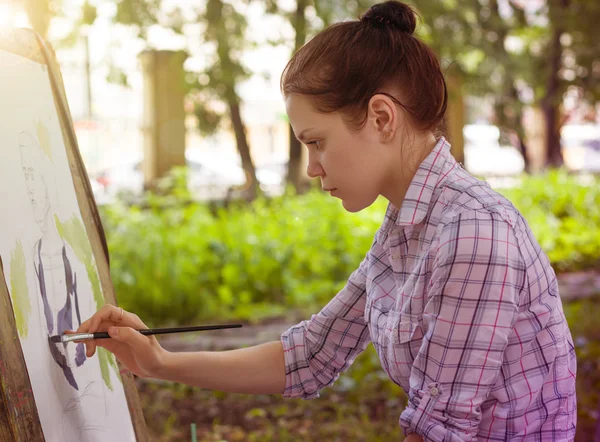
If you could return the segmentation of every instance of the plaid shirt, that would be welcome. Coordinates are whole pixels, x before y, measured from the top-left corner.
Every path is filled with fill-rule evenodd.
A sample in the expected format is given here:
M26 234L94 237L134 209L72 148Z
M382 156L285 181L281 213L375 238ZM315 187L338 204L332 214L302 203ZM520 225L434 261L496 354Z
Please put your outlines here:
M575 372L576 362L573 342L564 314L554 271L523 218L513 205L483 182L469 175L451 156L448 143L442 138L416 172L400 210L390 204L369 252L342 290L317 314L286 331L281 337L285 355L286 379L285 397L315 398L323 387L331 385L372 341L387 375L408 394L408 403L398 419L405 434L416 433L428 441L570 441L574 439L576 420Z

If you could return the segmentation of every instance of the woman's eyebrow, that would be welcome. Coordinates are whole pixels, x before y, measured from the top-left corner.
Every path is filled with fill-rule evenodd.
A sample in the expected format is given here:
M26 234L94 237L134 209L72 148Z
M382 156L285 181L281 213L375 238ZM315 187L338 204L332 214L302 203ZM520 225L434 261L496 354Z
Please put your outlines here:
M314 129L312 128L308 128L303 130L295 137L301 142L305 142L305 139L306 133Z

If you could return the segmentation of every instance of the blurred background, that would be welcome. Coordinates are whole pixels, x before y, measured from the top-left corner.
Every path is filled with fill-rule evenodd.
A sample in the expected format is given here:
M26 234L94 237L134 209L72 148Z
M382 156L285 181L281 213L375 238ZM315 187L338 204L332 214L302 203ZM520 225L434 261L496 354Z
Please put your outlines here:
M365 254L386 210L384 200L358 214L350 214L305 177L306 154L291 133L279 87L279 76L293 52L324 27L336 21L356 18L374 2L353 0L0 0L0 26L32 27L52 44L59 60L80 149L102 217L110 251L111 273L120 305L139 314L151 327L241 320L248 326L243 329L161 340L171 350L229 349L278 339L280 332L317 311L339 290ZM522 211L558 274L565 311L575 339L579 360L579 406L578 441L600 441L600 332L594 319L600 312L600 30L599 0L412 0L422 17L417 34L439 54L449 85L450 105L444 128L457 161L507 196ZM276 397L225 394L149 380L137 380L151 440L252 441L375 441L402 440L397 420L407 400L398 387L386 379L371 346L345 375L316 401L286 400Z

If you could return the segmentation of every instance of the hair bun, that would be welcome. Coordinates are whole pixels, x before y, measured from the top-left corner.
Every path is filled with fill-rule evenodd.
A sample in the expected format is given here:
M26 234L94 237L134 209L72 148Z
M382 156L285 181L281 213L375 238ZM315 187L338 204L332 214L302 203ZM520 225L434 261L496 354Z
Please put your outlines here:
M392 0L374 5L361 17L361 21L369 23L377 27L392 27L401 31L412 35L415 30L417 20L415 10L410 6L399 1Z

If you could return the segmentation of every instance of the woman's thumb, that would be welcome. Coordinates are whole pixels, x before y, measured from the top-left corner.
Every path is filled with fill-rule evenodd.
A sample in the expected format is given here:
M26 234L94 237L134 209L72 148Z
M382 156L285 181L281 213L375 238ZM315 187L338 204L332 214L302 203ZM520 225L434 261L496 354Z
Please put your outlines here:
M111 337L116 340L127 344L131 347L136 347L145 343L145 338L142 334L135 330L129 327L119 327L113 326L108 328L108 332Z

